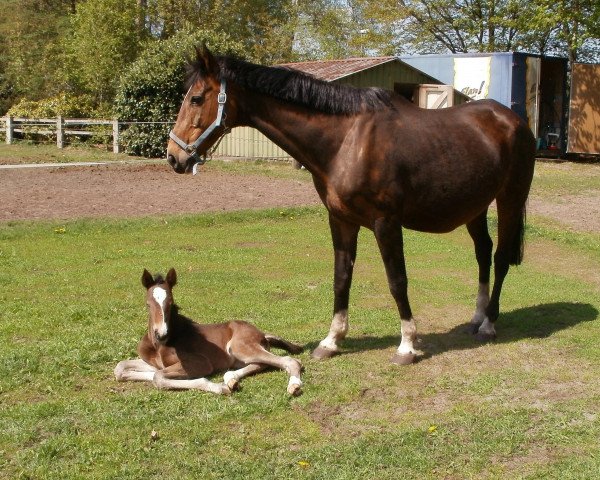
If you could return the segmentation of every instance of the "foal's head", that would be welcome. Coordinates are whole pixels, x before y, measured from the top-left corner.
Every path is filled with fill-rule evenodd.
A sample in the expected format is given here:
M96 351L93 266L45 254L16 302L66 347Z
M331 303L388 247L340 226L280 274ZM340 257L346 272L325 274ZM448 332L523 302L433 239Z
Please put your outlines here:
M143 285L147 290L146 301L149 311L149 316L148 331L152 341L161 344L165 344L168 340L171 328L171 316L173 303L172 288L176 285L177 277L175 269L171 268L167 274L166 279L160 275L152 276L145 268L141 280Z

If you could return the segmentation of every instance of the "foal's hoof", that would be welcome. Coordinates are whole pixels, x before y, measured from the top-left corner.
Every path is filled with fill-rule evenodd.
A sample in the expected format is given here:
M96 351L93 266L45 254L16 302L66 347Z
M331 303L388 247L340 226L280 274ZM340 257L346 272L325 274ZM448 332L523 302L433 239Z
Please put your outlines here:
M302 394L302 389L300 384L290 384L287 389L288 394L292 396L298 396Z
M402 366L409 365L415 362L416 356L414 353L407 353L401 354L395 353L391 360L391 363Z
M218 392L222 395L230 395L232 394L232 390L228 385L222 384L220 386L220 392Z
M239 386L239 381L238 383L237 379L229 379L231 380L227 381L226 385L229 389L232 392L238 390Z
M481 342L481 343L485 343L492 342L496 340L496 334L494 333L489 333L477 332L476 335L477 340Z
M227 371L229 372L226 372L223 378L224 382L228 388L232 391L234 391L238 389L239 385L239 381L238 379L233 372Z
M332 357L337 354L337 351L318 346L312 353L311 355L313 359L319 360L323 360L328 359Z

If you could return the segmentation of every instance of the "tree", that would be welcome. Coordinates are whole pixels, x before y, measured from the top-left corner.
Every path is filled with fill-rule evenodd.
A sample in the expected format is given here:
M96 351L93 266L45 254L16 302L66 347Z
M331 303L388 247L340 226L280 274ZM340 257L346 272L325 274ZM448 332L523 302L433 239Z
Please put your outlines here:
M145 0L139 3L145 12L144 16L147 32L155 38L162 39L170 38L180 31L198 28L204 31L226 32L232 40L244 45L245 57L262 63L275 63L289 59L292 53L293 31L290 27L298 0L254 0L250 3L246 0L197 0L193 2L186 0Z
M62 72L71 89L84 93L92 94L98 103L112 102L119 80L119 74L132 62L136 59L141 49L143 38L140 37L140 31L136 26L139 19L139 12L137 0L87 0L78 4L75 15L71 16L71 34L65 37L64 48L67 57Z
M2 113L12 102L21 97L37 99L56 94L62 90L63 86L56 73L60 70L62 55L58 43L64 32L72 2L64 0L3 0L2 11L0 18L0 37L3 47L0 51L0 98Z

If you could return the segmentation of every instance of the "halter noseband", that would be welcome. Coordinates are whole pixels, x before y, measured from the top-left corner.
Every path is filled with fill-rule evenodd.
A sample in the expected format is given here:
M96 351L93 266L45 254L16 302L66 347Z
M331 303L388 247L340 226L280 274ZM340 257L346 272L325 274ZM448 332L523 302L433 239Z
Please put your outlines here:
M206 155L199 156L197 151L200 146L213 132L217 128L223 123L224 113L224 109L227 98L226 89L226 80L222 79L220 85L220 91L217 98L218 106L217 116L215 120L193 143L188 144L175 135L174 130L170 131L169 136L179 147L189 154L191 159L196 160L193 169L193 174L196 174L198 165L203 165L206 161Z

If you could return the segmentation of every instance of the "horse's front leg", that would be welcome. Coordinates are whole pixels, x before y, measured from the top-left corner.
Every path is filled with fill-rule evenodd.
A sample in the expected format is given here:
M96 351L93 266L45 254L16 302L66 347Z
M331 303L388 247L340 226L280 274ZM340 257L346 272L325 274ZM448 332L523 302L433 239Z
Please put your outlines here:
M386 270L390 290L399 310L401 321L401 343L396 353L392 358L392 363L406 365L414 362L416 355L414 344L416 337L416 325L412 315L407 292L408 283L403 248L403 236L401 224L396 218L382 218L375 222L374 231Z
M154 375L157 369L140 358L134 360L124 360L118 363L114 370L114 374L117 381L153 381Z
M156 387L160 389L179 390L184 390L195 389L209 392L217 394L230 394L231 392L228 386L222 383L215 383L203 377L212 373L212 367L203 369L196 367L198 377L190 378L189 374L185 371L179 362L162 370L157 371L154 376L153 382Z
M357 238L360 226L342 221L336 218L330 213L329 220L334 250L334 307L333 318L329 333L326 337L312 353L313 358L320 359L331 358L339 349L339 342L345 338L348 330L348 315L349 295L354 264L356 258Z

